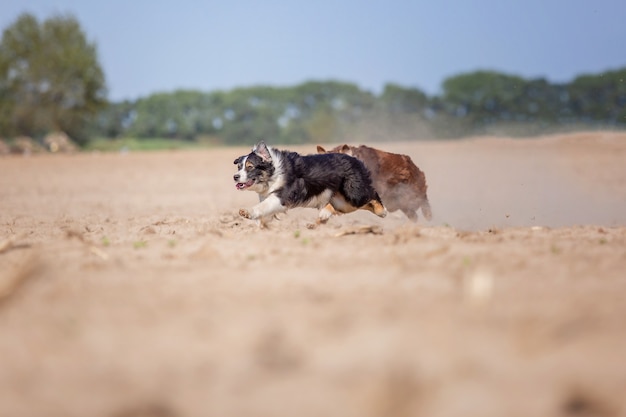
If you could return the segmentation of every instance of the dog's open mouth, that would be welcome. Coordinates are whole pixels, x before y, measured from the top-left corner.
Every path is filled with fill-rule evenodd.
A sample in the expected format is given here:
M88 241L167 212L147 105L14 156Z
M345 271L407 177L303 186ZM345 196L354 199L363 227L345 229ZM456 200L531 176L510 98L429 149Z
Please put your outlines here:
M236 187L238 190L242 190L253 185L254 184L254 180L250 180L244 183L236 183Z

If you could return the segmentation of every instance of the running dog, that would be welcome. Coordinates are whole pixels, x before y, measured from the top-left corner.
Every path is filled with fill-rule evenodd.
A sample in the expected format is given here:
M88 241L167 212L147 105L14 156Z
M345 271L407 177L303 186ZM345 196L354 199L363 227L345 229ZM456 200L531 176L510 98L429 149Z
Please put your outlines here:
M368 210L380 217L385 217L387 212L378 194L373 187L369 173L361 161L348 155L340 154L325 154L301 155L295 152L274 149L261 141L255 145L250 153L235 159L238 171L233 178L237 189L254 191L258 193L260 202L248 210L244 209L238 210L241 217L258 221L259 226L264 227L275 215L296 207L319 208L318 224L326 223L333 214L349 213L358 209Z
M391 212L401 210L408 218L414 222L418 220L417 210L420 208L425 218L430 221L432 217L431 207L427 195L427 186L424 172L419 169L407 155L396 154L365 146L350 146L345 144L336 147L328 152L350 155L362 161L370 172L374 187L385 203L386 208ZM323 147L317 146L317 152L324 155L327 151Z

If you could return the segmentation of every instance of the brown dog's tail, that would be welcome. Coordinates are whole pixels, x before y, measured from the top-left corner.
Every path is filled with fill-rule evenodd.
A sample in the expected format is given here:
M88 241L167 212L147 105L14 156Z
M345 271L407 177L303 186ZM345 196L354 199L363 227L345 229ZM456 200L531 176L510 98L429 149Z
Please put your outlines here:
M424 216L428 221L432 221L432 213L430 204L427 198L426 197L420 206L422 212Z

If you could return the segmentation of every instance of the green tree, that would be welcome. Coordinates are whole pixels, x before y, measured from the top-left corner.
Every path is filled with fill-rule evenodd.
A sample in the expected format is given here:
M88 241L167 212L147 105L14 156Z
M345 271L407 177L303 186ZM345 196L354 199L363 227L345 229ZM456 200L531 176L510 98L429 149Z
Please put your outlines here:
M568 87L568 92L574 114L583 121L602 122L621 124L626 124L626 68L618 70L605 72L598 75L581 75L571 82Z
M448 107L448 110L457 116L467 118L472 124L477 125L493 122L497 120L510 120L522 110L523 94L526 87L526 80L520 77L489 71L477 71L472 73L463 74L446 79L443 84L444 95L443 99Z
M390 83L385 85L384 90L380 98L380 99L385 106L387 111L391 113L421 113L428 105L428 98L426 94L419 89L411 88L405 88L395 84Z
M77 20L71 16L58 16L47 19L41 23L31 14L21 14L15 23L4 30L0 44L0 132L9 135L20 135L40 136L48 132L58 130L65 131L76 140L85 142L86 138L86 129L91 119L106 103L106 86L103 72L98 61L96 47L93 43L88 42Z

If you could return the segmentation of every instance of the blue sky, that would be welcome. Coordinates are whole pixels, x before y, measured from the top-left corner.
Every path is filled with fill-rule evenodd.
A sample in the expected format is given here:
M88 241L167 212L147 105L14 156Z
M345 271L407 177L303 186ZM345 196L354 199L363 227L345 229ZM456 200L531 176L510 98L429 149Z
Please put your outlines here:
M304 81L333 79L351 82L376 93L388 82L421 89L430 94L439 93L443 79L450 76L479 69L491 69L529 78L543 77L553 82L568 82L577 75L626 67L626 1L622 0L456 0L406 1L328 0L304 1L272 0L260 1L214 0L210 1L188 0L169 1L139 0L0 0L0 28L5 29L24 11L43 19L58 14L71 13L78 19L89 40L96 43L112 100L132 99L157 92L186 88L208 91L255 85L294 85Z

